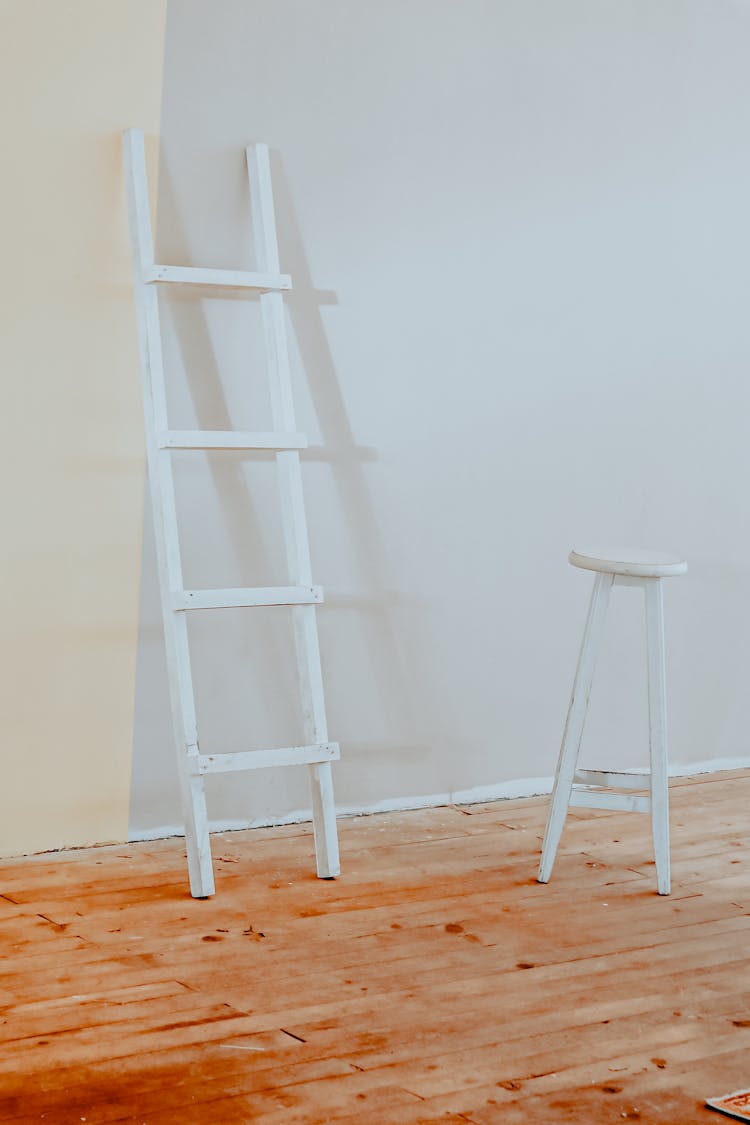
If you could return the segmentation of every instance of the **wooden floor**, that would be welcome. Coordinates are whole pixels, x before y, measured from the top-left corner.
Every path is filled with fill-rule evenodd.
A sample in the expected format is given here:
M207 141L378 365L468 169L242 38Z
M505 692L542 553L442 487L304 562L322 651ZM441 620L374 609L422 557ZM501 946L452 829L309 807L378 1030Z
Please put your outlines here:
M673 895L657 897L646 816L576 811L569 818L553 880L546 888L534 879L547 801L538 799L357 818L341 822L343 876L335 882L315 879L308 826L238 833L214 838L218 895L202 902L187 897L182 841L92 849L1 864L0 913L5 960L0 971L0 1122L136 1122L140 1125L347 1122L388 1123L655 1122L682 1125L723 1120L702 1105L704 1098L750 1085L750 861L746 849L750 773L722 774L672 785Z

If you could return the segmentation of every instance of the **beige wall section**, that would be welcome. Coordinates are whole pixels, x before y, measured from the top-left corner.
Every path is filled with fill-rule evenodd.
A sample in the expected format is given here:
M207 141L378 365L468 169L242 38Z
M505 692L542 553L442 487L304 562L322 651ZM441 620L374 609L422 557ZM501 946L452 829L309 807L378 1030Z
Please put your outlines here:
M0 479L4 556L0 619L2 623L2 802L0 853L10 854L126 837L131 759L134 669L140 565L144 463L137 352L120 154L120 130L133 124L157 134L161 98L164 0L73 0L1 0L4 34L2 136L3 140L2 325L0 352L4 387L0 426L5 468Z

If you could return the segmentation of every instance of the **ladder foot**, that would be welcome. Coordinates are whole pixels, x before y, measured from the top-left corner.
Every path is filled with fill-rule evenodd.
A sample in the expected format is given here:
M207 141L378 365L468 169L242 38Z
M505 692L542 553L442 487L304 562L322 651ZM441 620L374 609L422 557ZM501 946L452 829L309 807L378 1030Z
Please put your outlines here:
M666 874L657 871L657 891L659 895L665 896L671 894L671 879L669 871L667 870Z
M210 882L195 886L195 888L191 883L190 890L190 894L193 899L198 900L205 900L211 898L215 893L215 887L212 878Z

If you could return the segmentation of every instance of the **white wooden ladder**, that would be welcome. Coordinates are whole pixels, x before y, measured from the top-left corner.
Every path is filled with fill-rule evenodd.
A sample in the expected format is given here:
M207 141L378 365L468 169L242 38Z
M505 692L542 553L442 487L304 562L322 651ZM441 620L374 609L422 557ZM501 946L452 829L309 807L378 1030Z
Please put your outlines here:
M205 774L277 766L308 764L311 779L314 832L318 877L331 879L340 873L331 762L339 757L338 745L328 740L315 606L323 601L322 588L313 585L298 451L307 445L305 436L296 432L282 292L291 288L291 279L280 271L268 148L260 143L246 149L254 236L259 272L158 265L154 260L143 132L132 128L123 134L124 165L132 249L139 345L143 388L148 469L151 492L171 706L185 828L191 894L199 899L215 893L203 778ZM188 640L187 611L205 609L292 605L294 631L307 745L206 755L200 752ZM274 432L174 431L168 425L157 286L162 283L251 289L259 292L269 372ZM266 588L186 590L183 584L171 451L176 450L275 450L282 502L283 529L291 585Z

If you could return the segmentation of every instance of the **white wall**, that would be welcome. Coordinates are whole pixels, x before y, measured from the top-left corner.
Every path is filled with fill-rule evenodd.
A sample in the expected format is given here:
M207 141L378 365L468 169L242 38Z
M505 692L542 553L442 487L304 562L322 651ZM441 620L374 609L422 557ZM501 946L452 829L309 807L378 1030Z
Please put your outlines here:
M336 791L342 805L359 805L549 775L553 771L590 583L565 562L574 542L644 543L686 552L691 573L667 588L673 760L682 764L747 756L750 533L747 516L748 319L750 74L746 58L750 9L728 0L491 0L332 0L178 1L168 13L159 231L163 259L223 266L250 264L242 146L258 138L273 146L283 265L296 281L288 309L295 346L299 423L319 448L305 459L314 571L329 597L320 617L332 736L343 744ZM196 657L204 747L220 750L273 743L299 734L285 610L196 621L203 657ZM271 465L217 459L211 471L193 460L185 469L188 572L196 584L284 580ZM269 414L258 384L254 303L180 298L172 304L174 375L185 369L193 392L173 395L178 416L205 426L233 424L263 427ZM146 537L131 830L178 822L151 541ZM637 594L625 589L617 595L585 749L599 761L634 765L645 757L645 687ZM238 821L277 816L306 805L305 778L288 772L213 785L209 805L215 818Z

